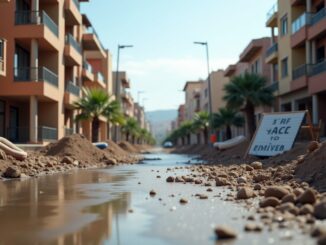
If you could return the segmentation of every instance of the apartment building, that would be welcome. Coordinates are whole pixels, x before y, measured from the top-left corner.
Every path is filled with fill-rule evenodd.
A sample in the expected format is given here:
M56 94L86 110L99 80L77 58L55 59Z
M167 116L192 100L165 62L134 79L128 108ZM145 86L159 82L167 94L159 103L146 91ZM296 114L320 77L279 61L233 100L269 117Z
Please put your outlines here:
M80 2L76 0L39 1L35 0L17 0L1 5L0 16L7 21L0 26L0 36L7 40L7 47L5 63L6 76L0 76L0 108L4 108L3 116L0 120L0 136L4 136L15 142L26 143L45 143L75 132L80 132L91 138L90 122L76 123L74 119L76 112L71 109L73 104L81 95L81 86L93 87L97 86L110 91L110 56L100 43L98 37L86 16L80 13ZM107 119L101 118L101 131L100 139L105 139L107 135Z
M209 78L203 84L201 92L201 110L209 112L209 96L208 92L209 90L208 85L208 81L210 81L211 85L211 95L212 113L214 113L218 112L220 108L225 107L225 103L223 99L224 93L223 87L229 82L229 78L224 76L224 70L218 70L210 73Z
M185 109L184 107L185 113L185 120L191 120L194 118L195 114L201 111L201 93L204 82L205 81L199 80L201 81L190 81L186 82L186 83L183 90L185 93Z
M326 114L322 108L326 106L326 87L325 83L326 77L326 62L325 58L326 52L326 17L325 0L278 0L277 4L268 12L266 26L270 27L272 31L272 37L273 43L269 51L269 55L266 61L279 67L278 72L279 101L280 99L279 111L309 110L312 115L313 121L316 125L320 120L326 122Z
M145 114L144 107L140 106L140 104L138 103L134 103L134 116L137 120L139 125L141 128L145 128Z
M180 127L183 121L184 123L185 119L185 104L183 104L179 106L178 109L178 117L176 123L177 121L177 127Z

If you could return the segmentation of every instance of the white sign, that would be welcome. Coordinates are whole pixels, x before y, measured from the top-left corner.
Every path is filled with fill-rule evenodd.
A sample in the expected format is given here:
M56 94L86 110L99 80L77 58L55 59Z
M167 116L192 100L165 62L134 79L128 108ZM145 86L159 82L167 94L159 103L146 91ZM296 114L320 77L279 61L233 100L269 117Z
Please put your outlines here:
M278 113L264 114L251 145L249 152L250 155L261 156L274 156L289 150L292 149L294 142L303 121L306 112L290 112L288 113Z

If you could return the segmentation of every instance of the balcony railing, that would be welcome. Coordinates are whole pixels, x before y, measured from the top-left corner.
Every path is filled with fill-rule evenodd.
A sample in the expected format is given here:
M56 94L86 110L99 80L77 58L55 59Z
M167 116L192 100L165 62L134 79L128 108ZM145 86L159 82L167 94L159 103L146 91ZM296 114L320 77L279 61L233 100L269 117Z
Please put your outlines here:
M267 22L276 12L277 14L278 9L278 5L276 2L268 12L267 15Z
M310 66L309 76L310 74L310 76L314 76L319 74L323 72L326 72L326 60L324 60L316 64Z
M311 23L312 25L316 24L320 21L326 17L326 8L324 8L322 9L311 17Z
M307 76L309 74L310 66L311 65L305 64L302 65L294 69L293 72L292 77L293 75L293 80L295 80L303 76Z
M106 83L106 81L102 73L101 72L97 72L98 80L103 82Z
M81 95L80 94L80 87L74 84L73 82L69 81L66 86L66 91L77 96Z
M278 91L279 87L279 82L278 81L274 81L273 83L267 86L267 88L268 88L273 92Z
M16 81L31 82L46 82L57 87L58 87L58 76L54 73L45 67L17 67L19 68L14 68L14 80Z
M57 24L47 15L45 11L16 11L15 16L15 24L18 25L34 24L37 25L43 24L48 27L50 31L58 37L59 32Z
M81 46L75 39L71 34L67 34L65 38L66 44L70 45L80 54L82 54L82 50Z
M274 53L278 51L278 43L274 43L270 48L269 47L266 53L266 55L267 57Z
M90 27L86 30L88 30L88 32L94 34L97 38L99 42L102 49L105 50L105 49L99 37L99 36L96 31L94 27Z
M84 59L83 66L83 68L87 70L88 72L93 73L93 69L91 65L85 60L87 59Z
M302 28L305 26L310 24L311 22L311 14L306 12L304 13L292 23L292 34L296 33L297 32Z
M73 1L75 5L78 9L79 11L80 9L80 2L77 0L73 0Z
M16 143L25 143L29 142L30 138L30 128L28 127L11 127L7 128L7 138L13 142ZM57 140L58 137L58 133L56 128L48 127L45 126L41 126L37 128L38 136L38 140L41 141L48 140L52 141L53 140Z

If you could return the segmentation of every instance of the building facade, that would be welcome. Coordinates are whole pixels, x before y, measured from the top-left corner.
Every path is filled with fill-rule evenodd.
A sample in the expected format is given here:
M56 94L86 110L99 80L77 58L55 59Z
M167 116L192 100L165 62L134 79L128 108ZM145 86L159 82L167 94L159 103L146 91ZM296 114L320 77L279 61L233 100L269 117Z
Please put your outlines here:
M196 113L200 112L201 108L201 93L204 82L205 81L187 81L185 85L183 90L185 93L185 105L184 109L185 113L185 120L192 120L194 117Z
M81 87L98 87L108 92L112 90L111 59L110 53L103 47L95 30L92 26L86 15L82 15L80 11L80 2L76 0L41 1L35 0L17 0L1 5L0 16L8 21L0 26L0 36L6 40L6 45L0 45L6 48L2 55L8 56L2 67L6 68L5 76L0 76L0 108L4 108L0 113L5 116L0 117L0 136L4 136L15 142L26 143L45 143L75 132L79 132L85 134L91 140L91 122L76 123L74 119L76 113L73 109L73 103L82 96ZM105 118L101 118L100 131L100 139L104 141L108 137L107 122Z

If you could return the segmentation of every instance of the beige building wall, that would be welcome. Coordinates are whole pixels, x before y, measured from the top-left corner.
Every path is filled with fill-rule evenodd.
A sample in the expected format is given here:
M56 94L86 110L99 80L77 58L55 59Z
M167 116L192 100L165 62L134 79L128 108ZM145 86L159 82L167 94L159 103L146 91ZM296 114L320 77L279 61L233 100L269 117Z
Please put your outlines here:
M185 119L187 120L191 120L194 118L195 114L201 110L201 97L204 81L187 81L183 90L185 93Z

